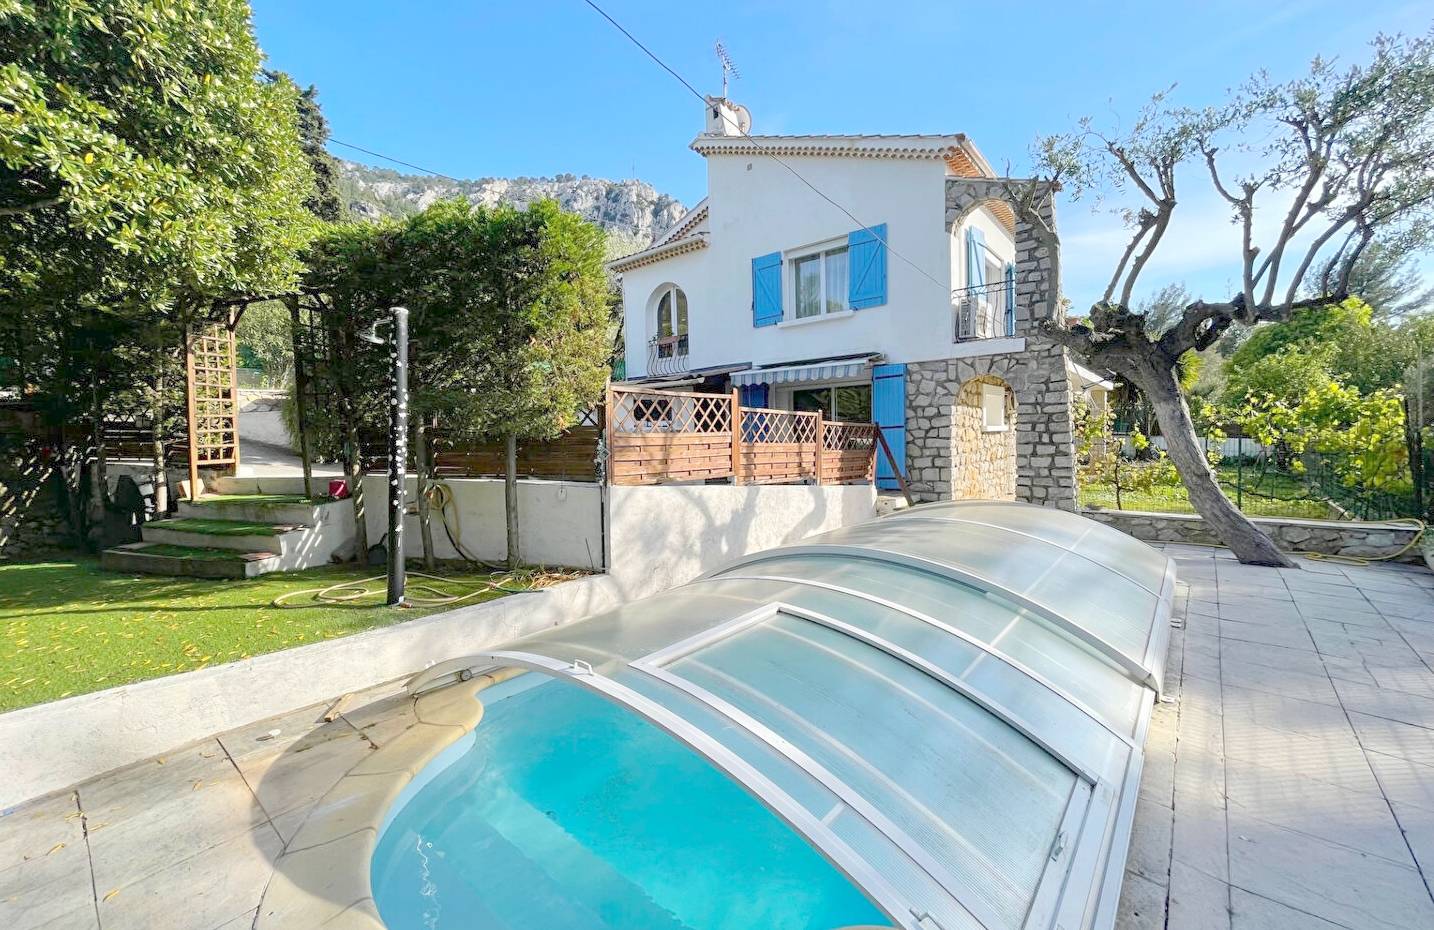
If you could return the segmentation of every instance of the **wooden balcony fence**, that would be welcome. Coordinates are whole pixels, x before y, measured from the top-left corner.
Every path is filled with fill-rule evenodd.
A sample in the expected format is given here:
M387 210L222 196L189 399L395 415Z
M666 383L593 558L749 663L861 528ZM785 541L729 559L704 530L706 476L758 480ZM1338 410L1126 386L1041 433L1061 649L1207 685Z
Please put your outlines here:
M521 478L594 482L597 478L596 461L601 430L599 426L583 424L575 426L550 440L520 440L517 446L516 473ZM505 473L506 445L500 440L469 435L444 428L436 428L429 431L433 460L433 475L439 478L502 477ZM364 466L367 473L382 472L387 470L387 433L379 430L363 430L360 435L360 444L364 451ZM408 468L412 472L416 467L410 445Z
M628 485L730 478L736 483L843 483L872 481L879 445L885 447L875 424L828 421L822 414L741 406L738 393L718 395L612 387L608 392L606 425L610 483Z

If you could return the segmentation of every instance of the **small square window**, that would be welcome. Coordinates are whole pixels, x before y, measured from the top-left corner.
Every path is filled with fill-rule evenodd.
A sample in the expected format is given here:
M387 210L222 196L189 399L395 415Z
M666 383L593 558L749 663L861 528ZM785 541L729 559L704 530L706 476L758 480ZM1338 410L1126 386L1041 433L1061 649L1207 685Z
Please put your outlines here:
M983 414L984 428L985 432L996 432L1008 430L1007 411L1007 393L1004 386L992 384L981 384L981 402Z

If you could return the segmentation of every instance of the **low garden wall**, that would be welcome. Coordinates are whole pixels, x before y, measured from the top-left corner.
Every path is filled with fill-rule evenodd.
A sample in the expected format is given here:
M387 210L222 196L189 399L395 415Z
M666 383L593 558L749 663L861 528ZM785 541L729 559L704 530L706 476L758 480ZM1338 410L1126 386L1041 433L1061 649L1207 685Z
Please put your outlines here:
M1290 518L1254 517L1252 521L1271 537L1281 549L1292 552L1309 552L1367 558L1388 556L1409 544L1416 530L1384 523L1306 520ZM1223 544L1198 515L1084 508L1082 514L1147 542L1180 543L1218 546ZM1421 562L1423 557L1417 547L1400 558L1404 561Z
M74 544L69 525L62 510L61 485L58 473L40 443L0 439L0 560L40 557L65 549Z
M612 571L323 642L213 667L135 683L0 714L0 809L71 785L199 739L387 681L403 678L439 662L473 654L539 630L567 623L636 598L652 595L748 553L873 517L875 494L871 485L688 485L614 487L608 515ZM561 513L530 506L528 512L551 522L543 531L580 540L588 530L562 519ZM464 512L463 539L472 531L502 542L501 509L495 519ZM565 505L601 524L597 485L585 485L591 500L569 498ZM269 479L235 479L239 482L263 482L265 492L286 492ZM374 494L374 523L383 523L382 496ZM481 482L497 488L501 508L501 482ZM469 479L473 494L488 495ZM522 486L563 483L521 482Z
M796 541L813 534L874 518L876 497L873 485L767 485L693 484L689 485L611 486L608 515L610 574L634 584L644 581L666 589L749 553Z

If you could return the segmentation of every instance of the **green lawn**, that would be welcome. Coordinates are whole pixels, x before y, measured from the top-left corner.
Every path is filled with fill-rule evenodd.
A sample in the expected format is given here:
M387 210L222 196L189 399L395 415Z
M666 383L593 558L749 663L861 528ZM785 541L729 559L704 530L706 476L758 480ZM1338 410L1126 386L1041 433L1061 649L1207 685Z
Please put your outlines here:
M281 594L365 578L381 572L370 567L330 566L297 573L271 574L248 580L183 579L101 571L95 557L43 562L0 563L0 712L46 701L341 636L433 612L441 607L391 609L383 606L384 580L372 583L373 594L354 605L331 605L293 598L294 607L274 608L270 603ZM439 571L459 583L498 578L481 572ZM462 602L476 603L501 595L487 593ZM472 590L455 584L444 586L454 594ZM426 594L413 588L424 579L410 579L410 593Z
M1308 497L1308 488L1298 478L1271 470L1261 477L1255 469L1246 468L1242 474L1233 465L1220 465L1217 471L1223 490L1232 501L1237 499L1237 482L1244 492L1239 495L1242 511L1251 516L1290 517L1312 519L1339 519L1339 513L1325 501ZM1139 492L1123 491L1121 495L1121 509L1177 513L1194 513L1194 508L1190 504L1183 485L1174 487L1162 486ZM1079 496L1082 504L1116 510L1116 494L1111 484L1082 485Z

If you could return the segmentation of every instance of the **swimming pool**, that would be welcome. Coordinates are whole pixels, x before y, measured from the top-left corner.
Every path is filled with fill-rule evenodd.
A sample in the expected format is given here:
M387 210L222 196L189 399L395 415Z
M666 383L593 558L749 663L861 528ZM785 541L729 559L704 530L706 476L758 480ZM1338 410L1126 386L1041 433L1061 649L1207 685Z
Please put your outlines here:
M416 928L836 928L872 925L913 930L1109 930L1114 926L1143 763L1143 743L1163 680L1176 575L1166 555L1075 513L1007 502L942 502L753 554L672 590L442 664L411 685L464 701L474 692L441 687L461 674L486 675L496 684L478 695L490 713L404 789L370 864L374 898L392 930Z
M801 837L717 769L662 730L595 694L533 672L479 693L486 712L465 749L392 814L373 857L374 900L390 930L606 930L825 930L858 925L889 925L878 909Z

